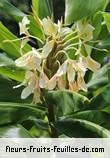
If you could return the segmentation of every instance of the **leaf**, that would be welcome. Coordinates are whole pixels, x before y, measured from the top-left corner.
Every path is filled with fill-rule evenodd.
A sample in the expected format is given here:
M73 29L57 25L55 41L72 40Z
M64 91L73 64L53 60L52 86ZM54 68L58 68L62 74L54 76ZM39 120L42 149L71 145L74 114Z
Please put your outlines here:
M4 54L2 53L0 53L0 67L6 66L10 66L11 64L11 66L15 64L13 60Z
M84 120L80 119L63 119L65 120L57 121L55 124L56 127L61 134L64 134L70 137L78 137L78 138L84 137L86 138L91 137L98 138L96 137L100 138L98 137L105 138L110 138L110 131L96 124L89 121Z
M1 23L0 24L0 48L3 50L9 55L15 58L21 56L20 51L20 46L21 42L20 41L16 41L12 42L13 41L9 42L5 42L3 41L10 40L14 40L18 38L13 34ZM27 43L23 49L23 53L27 53L30 49L31 51L31 48Z
M93 36L95 41L98 37L101 31L102 27L102 24L101 26L103 19L103 17L101 13L99 12L98 12L94 15L92 25L95 29L93 32Z
M36 21L33 16L29 15L29 16L26 14L25 14L9 2L6 0L1 0L0 3L0 10L1 8L2 12L6 12L6 13L17 21L17 22L21 22L21 20L22 20L24 16L28 16L28 17L30 21L29 28L29 32L33 35L34 35L42 40L44 39L41 29L38 25Z
M33 7L35 11L37 16L42 19L45 17L49 16L50 17L51 17L53 13L52 12L52 0L42 0L42 4L40 0L32 0Z
M17 83L5 78L1 78L0 76L0 101L2 102L6 101L4 102L22 102L25 100L21 100L21 96L20 98L21 94L22 88L14 89L13 88Z
M88 110L84 111L78 112L72 115L70 115L67 117L66 118L80 119L89 121L95 123L104 127L107 127L105 126L109 125L110 119L110 114L105 111L95 110Z
M103 89L97 96L93 97L93 98L90 103L86 108L86 109L90 109L93 110L93 109L97 110L95 109L99 110L103 109L109 106L110 106L110 84L105 87Z
M103 16L108 29L108 30L110 34L110 13L103 13Z
M18 9L9 2L6 0L0 0L0 8L3 13L5 11L9 16L11 14L14 18L19 19L20 19L26 15L27 14L25 14Z
M41 28L38 24L39 23L35 20L37 19L34 19L34 17L30 15L28 17L29 21L30 19L29 30L30 34L31 34L36 37L42 40L44 40L44 36Z
M24 127L20 125L15 125L17 126L13 125L11 126L6 126L0 127L0 138L32 138L32 137L29 133Z
M86 106L86 103L88 103L88 99L82 95L81 95L77 93L66 90L62 91L64 90L59 90L55 91L51 91L45 94L45 97L48 105L51 106L55 105L56 113L57 116L62 116L66 115L71 114L74 112L81 110Z
M104 36L107 37L101 40L100 41L96 46L97 48L106 49L108 50L108 54L106 51L106 57L107 55L110 56L110 37L108 37Z
M87 86L89 90L95 90L100 87L102 87L108 84L109 83L108 72L109 64L107 64L101 68L96 72L94 73L91 79L88 83Z
M98 11L103 9L106 4L107 4L108 0L95 0L95 3L93 3L93 0L85 0L87 1L83 0L66 0L66 5L65 20L66 24L71 24L75 21L79 20L85 17L87 17L93 14Z
M4 102L0 102L0 125L3 125L13 123L19 123L30 118L43 118L45 115L45 109L41 108L37 105L33 105L24 103L18 103Z
M25 74L25 71L22 69L20 69L14 66L3 66L5 67L0 67L0 74L11 79L21 82L23 82Z

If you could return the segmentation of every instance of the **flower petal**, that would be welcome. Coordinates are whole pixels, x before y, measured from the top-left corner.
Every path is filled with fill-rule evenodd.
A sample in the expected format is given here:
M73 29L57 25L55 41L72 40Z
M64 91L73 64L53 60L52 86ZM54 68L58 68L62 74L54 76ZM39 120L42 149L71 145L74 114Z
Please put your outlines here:
M68 66L68 68L67 75L69 83L73 83L75 79L75 74L76 74L74 69L70 63Z
M55 76L54 76L49 80L48 85L48 90L53 90L56 86L57 81L57 77Z
M65 89L66 85L66 82L64 76L60 76L62 77L58 77L57 81L58 83L58 88L62 90Z
M39 80L39 84L40 88L46 88L47 86L47 84L49 80L47 76L43 73L41 73Z
M41 71L41 66L40 65L42 61L42 59L40 55L37 51L33 50L29 52L16 60L15 61L16 66L21 67L22 67L29 70L36 69L39 71Z
M50 18L46 19L45 17L42 21L43 26L45 34L48 35L54 35L55 36L58 30L58 29L57 25L52 22Z
M89 40L93 39L93 35L94 27L87 22L84 22L80 21L78 22L77 23L77 27L81 36L81 38L85 41L91 41Z
M29 33L28 32L28 28L25 26L28 25L30 22L26 16L21 20L23 21L19 23L20 33L20 35L24 34L28 35Z
M55 44L54 40L50 40L52 41L47 42L45 46L43 47L42 54L42 58L47 58L47 57L51 52L54 46L54 42Z
M84 58L87 68L94 72L98 70L100 68L100 64L94 60L89 56L85 58Z
M25 26L31 23L30 22L30 21L27 17L26 15L22 20L22 24Z
M59 68L56 74L57 77L59 77L65 74L66 74L67 70L67 61L65 61Z
M26 86L28 87L24 88L21 94L21 99L26 99L29 95L33 93L34 89L34 87L30 86Z

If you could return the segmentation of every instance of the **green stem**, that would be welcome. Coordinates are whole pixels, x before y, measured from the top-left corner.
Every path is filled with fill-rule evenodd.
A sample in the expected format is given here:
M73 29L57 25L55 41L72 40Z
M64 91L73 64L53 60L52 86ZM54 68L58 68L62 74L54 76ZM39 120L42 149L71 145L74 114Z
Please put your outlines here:
M51 131L51 137L54 138L58 138L58 136L57 129L54 127L53 122L55 122L54 108L53 105L48 105L48 116L49 124Z

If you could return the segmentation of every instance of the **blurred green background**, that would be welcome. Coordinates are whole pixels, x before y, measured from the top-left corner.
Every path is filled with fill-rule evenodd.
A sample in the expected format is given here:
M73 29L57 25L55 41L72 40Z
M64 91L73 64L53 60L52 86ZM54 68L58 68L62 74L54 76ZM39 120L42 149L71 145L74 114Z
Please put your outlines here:
M17 23L14 21L13 21L12 17L11 19L9 15L8 17L8 14L4 11L0 10L0 21L2 21L4 25L8 27L14 34L19 35L19 31L18 31L19 29ZM55 20L56 21L63 16L64 16L65 5L64 0L53 0L53 7L55 14L54 16ZM10 2L15 6L21 10L22 11L26 13L30 13L31 11L31 0L7 0Z

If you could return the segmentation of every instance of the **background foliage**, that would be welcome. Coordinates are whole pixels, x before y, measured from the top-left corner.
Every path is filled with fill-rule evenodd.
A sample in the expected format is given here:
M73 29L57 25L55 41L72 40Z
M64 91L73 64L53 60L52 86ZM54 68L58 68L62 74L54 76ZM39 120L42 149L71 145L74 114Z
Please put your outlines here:
M46 102L42 104L34 105L31 102L32 96L25 100L20 100L20 93L23 88L13 89L13 86L23 81L24 75L24 70L17 68L14 64L14 59L20 56L19 50L20 46L20 42L19 41L12 43L3 43L4 40L8 39L12 40L16 38L19 34L18 22L22 19L25 14L31 13L31 1L19 0L19 2L15 0L1 0L0 3L0 47L0 88L0 137L41 137L102 137L106 138L110 137L110 122L109 124L110 116L110 66L109 62L110 52L110 16L109 11L110 7L109 3L105 8L103 8L107 2L103 0L96 0L94 4L92 0L90 0L86 3L81 3L85 0L60 0L60 2L57 0L53 1L54 5L53 6L55 18L55 21L64 15L64 8L66 9L65 18L65 23L70 26L76 21L83 18L88 16L88 12L93 26L97 29L94 32L94 39L101 39L101 42L94 46L98 48L107 49L108 51L107 53L94 50L92 52L92 57L101 63L102 68L92 75L91 72L88 71L86 78L88 89L88 93L80 92L80 94L75 92L71 92L66 90L62 91L59 90L46 92L44 94ZM40 29L34 26L34 20L31 14L30 19L31 22L30 27L30 32L36 36L38 36L42 38ZM30 50L30 45L38 47L39 44L36 45L35 41L29 43L24 47L23 51L26 52ZM41 5L39 0L39 5L40 11L39 15L43 19L43 14ZM48 10L44 10L48 14L50 14ZM106 8L106 12L103 11ZM50 109L51 113L48 113ZM45 7L45 2L43 3Z

